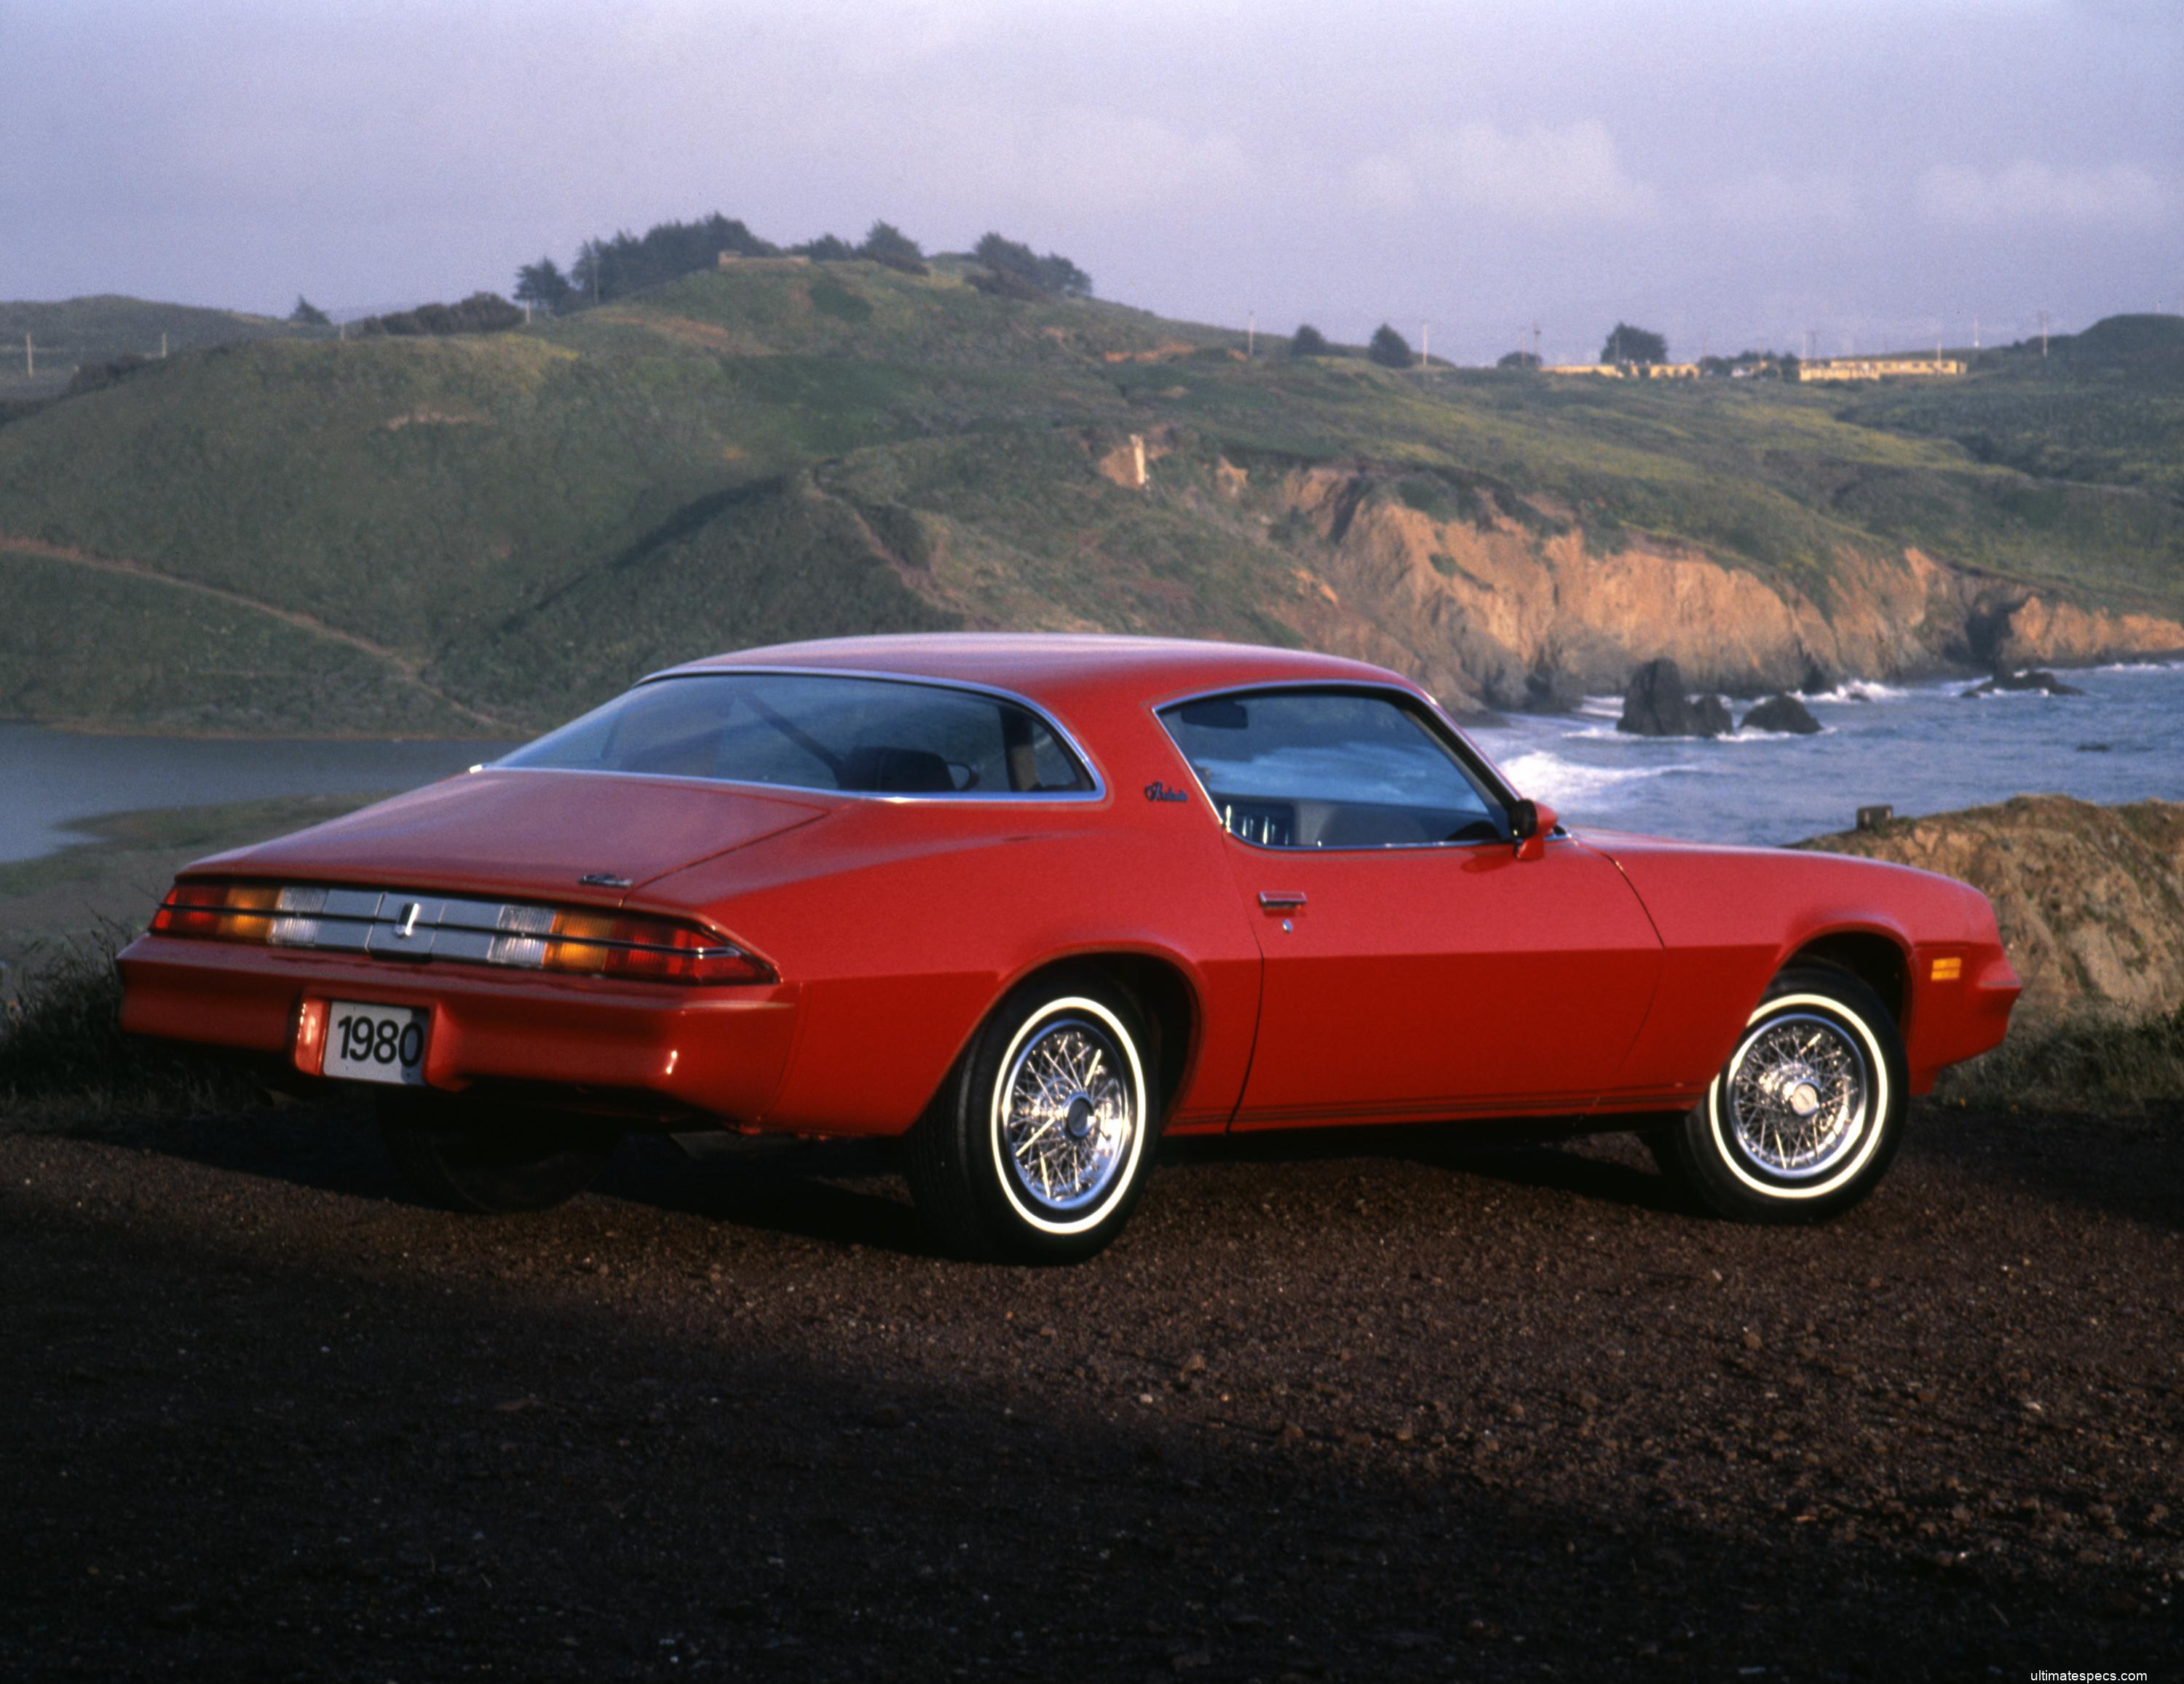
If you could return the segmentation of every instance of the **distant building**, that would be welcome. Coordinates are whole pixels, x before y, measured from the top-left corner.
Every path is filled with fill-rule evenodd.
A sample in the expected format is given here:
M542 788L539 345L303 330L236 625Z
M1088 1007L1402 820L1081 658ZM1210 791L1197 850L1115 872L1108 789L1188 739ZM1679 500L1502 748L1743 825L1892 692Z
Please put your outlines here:
M1586 363L1574 365L1549 365L1541 371L1554 375L1580 375L1620 379L1696 379L1700 372L1697 364L1682 363Z
M1798 376L1800 382L1864 381L1903 376L1958 376L1966 371L1966 365L1961 360L1914 357L1874 358L1847 357L1804 361L1799 365Z

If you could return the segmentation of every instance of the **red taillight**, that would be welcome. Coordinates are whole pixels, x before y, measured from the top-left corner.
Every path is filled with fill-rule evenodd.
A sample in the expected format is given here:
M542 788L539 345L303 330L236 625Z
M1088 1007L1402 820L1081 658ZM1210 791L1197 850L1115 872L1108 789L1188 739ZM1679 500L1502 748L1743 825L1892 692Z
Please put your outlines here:
M199 881L177 882L153 917L151 927L155 933L259 943L269 941L280 889L274 885Z
M565 910L555 914L540 964L548 970L641 980L726 984L772 981L773 973L762 963L695 927L655 917Z
M155 934L436 962L449 962L682 984L765 984L777 980L771 967L701 927L668 917L599 910L413 896L390 892L188 879L176 883L151 921Z

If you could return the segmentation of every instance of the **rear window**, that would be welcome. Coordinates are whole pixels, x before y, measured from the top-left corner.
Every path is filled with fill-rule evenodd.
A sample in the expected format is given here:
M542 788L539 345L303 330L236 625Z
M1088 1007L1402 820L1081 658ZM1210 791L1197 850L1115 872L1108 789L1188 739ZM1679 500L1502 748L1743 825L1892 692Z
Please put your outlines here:
M1044 719L1025 706L994 694L911 682L819 675L723 672L686 675L649 682L503 758L500 766L638 773L873 794L992 795L1089 791L1095 786L1086 769Z

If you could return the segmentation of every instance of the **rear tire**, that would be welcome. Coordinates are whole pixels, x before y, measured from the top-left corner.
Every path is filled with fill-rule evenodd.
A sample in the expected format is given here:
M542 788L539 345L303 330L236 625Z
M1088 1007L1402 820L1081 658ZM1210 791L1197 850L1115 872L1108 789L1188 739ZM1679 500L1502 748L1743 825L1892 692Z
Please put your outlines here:
M533 1107L459 1098L443 1094L405 1092L382 1096L378 1105L382 1138L398 1175L415 1195L439 1207L471 1214L535 1213L562 1204L592 1185L606 1165L618 1135L611 1125Z
M1106 1246L1129 1220L1150 1171L1160 1118L1147 1072L1158 1067L1142 1020L1132 1002L1097 973L1067 973L1034 980L1011 993L993 1012L905 1143L905 1168L920 1213L944 1248L961 1257L1049 1263L1078 1262Z
M1711 1211L1732 1219L1769 1224L1816 1222L1836 1216L1866 1198L1884 1175L1901 1145L1908 1089L1904 1057L1895 1021L1877 995L1853 975L1824 966L1787 968L1770 984L1702 1101L1680 1120L1647 1138L1663 1174Z

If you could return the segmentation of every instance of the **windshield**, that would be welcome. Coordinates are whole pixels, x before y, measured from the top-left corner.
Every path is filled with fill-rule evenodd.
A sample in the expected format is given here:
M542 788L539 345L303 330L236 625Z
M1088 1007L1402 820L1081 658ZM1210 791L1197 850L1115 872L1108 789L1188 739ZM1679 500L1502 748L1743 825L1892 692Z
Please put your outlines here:
M727 672L685 675L649 682L503 758L500 766L614 772L874 794L992 795L1082 792L1095 788L1087 771L1046 722L1023 705L984 693L913 682L841 676Z

